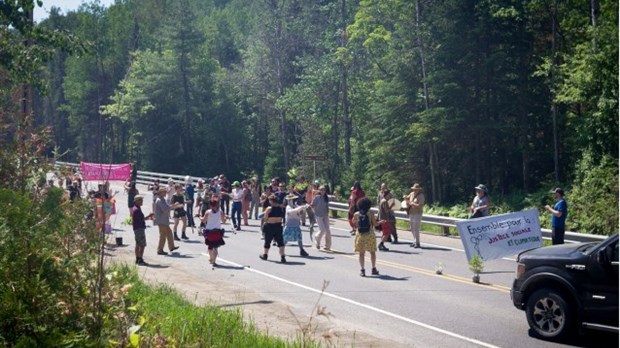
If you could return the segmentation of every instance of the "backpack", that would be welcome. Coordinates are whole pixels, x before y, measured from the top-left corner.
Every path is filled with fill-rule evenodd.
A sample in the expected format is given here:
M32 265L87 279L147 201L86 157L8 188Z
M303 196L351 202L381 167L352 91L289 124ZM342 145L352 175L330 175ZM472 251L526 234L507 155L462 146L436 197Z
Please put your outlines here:
M368 216L367 212L361 212L360 210L357 220L357 228L360 233L367 233L371 231L370 225L371 225L369 216Z

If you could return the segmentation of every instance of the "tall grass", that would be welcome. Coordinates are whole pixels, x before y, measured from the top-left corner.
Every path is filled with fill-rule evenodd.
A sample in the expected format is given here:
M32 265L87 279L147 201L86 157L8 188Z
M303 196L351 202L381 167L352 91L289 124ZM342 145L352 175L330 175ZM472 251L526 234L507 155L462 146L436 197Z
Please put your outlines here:
M242 313L238 310L223 310L210 305L196 306L189 302L172 288L166 285L162 285L154 288L144 283L140 280L133 267L123 266L118 266L114 273L118 282L127 284L128 290L125 295L127 318L126 326L134 332L126 338L130 346L149 347L177 346L190 347L320 347L320 345L307 337L306 327L293 341L287 341L279 338L271 337L261 332L251 323L245 322Z

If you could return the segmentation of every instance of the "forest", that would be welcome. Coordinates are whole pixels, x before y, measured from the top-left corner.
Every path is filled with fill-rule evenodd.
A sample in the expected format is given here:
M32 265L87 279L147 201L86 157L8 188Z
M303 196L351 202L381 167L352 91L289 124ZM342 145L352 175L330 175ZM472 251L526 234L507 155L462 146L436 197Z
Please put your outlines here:
M345 197L353 181L358 180L372 195L382 181L404 194L415 181L423 186L429 203L447 206L471 200L475 184L484 183L494 198L547 194L552 187L561 186L568 191L573 221L572 230L608 234L618 230L618 2L609 0L388 0L118 0L107 8L95 1L65 14L54 8L47 19L36 25L38 30L63 36L63 49L48 53L38 71L41 80L34 92L33 115L36 124L48 127L53 145L46 148L48 157L70 162L133 163L141 170L205 177L223 173L234 179L256 175L265 183L272 177L316 176ZM2 48L22 39L10 28L3 28ZM9 64L3 86L18 85ZM323 161L304 160L310 156L322 156ZM15 59L4 51L0 60Z

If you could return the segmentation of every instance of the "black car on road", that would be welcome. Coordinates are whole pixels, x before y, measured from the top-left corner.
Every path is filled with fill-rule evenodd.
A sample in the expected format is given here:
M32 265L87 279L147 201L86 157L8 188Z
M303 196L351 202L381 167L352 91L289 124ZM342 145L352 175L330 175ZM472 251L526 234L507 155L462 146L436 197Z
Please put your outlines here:
M523 252L517 257L517 269L511 292L511 299L517 308L525 311L528 323L535 336L548 339L560 339L583 328L604 330L618 333L619 316L618 233L600 242L557 245L539 248Z

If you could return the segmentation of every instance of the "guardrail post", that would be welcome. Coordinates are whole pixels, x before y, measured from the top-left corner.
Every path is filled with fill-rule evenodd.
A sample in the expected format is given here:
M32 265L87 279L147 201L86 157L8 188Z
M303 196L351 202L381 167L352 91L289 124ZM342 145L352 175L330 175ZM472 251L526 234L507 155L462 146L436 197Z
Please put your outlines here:
M443 237L444 236L450 236L450 233L449 226L441 226L442 230ZM449 215L446 213L439 213L440 217L441 216L447 217Z

